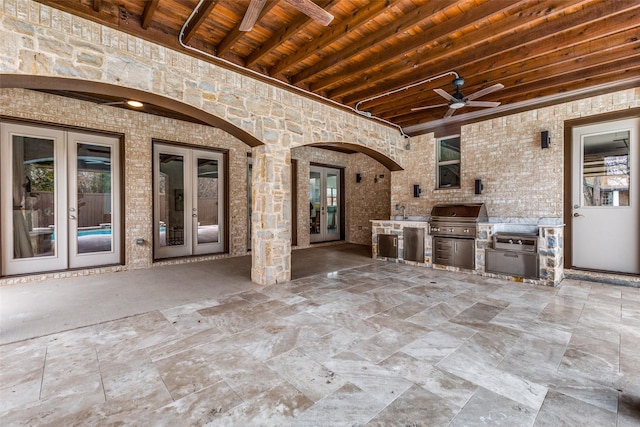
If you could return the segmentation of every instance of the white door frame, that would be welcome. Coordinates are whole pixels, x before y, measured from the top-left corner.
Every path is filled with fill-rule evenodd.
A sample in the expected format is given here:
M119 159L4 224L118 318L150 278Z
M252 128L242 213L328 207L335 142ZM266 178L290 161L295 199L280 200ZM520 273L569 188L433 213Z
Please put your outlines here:
M571 221L571 266L577 268L636 274L640 273L640 212L639 208L640 198L638 132L640 119L633 118L573 127L571 138L571 200L569 221ZM630 134L629 149L630 184L629 189L629 206L585 206L583 194L583 169L584 143L585 139L627 130Z
M2 147L0 151L0 174L4 185L0 185L1 229L2 275L27 274L120 263L121 259L121 234L120 171L119 138L64 131L59 129L10 123L1 123L0 128L0 140ZM53 201L53 214L54 220L47 232L51 235L52 254L14 259L13 218L13 176L13 136L23 136L49 140L53 141L54 182ZM75 148L78 141L112 146L112 175L111 192L112 214L111 218L112 250L108 252L101 252L78 254L77 245L73 244L77 235L77 224L72 217L77 210L76 170L77 162ZM43 232L43 230L31 230L30 234Z
M314 243L319 242L340 240L341 222L341 188L342 170L338 168L310 165L310 173L314 172L320 174L319 212L320 216L319 229L319 233L310 233L310 242ZM334 173L337 179L336 186L337 192L335 196L337 201L336 206L336 212L334 213L335 227L333 231L328 231L328 221L330 217L327 204L327 176ZM318 208L314 206L313 212Z
M122 224L121 219L120 176L120 165L119 142L117 138L99 135L68 132L68 168L69 190L68 198L69 240L69 268L80 268L98 265L115 264L120 262ZM107 251L80 253L77 239L79 235L78 221L81 208L79 204L77 188L77 178L78 172L77 163L77 144L86 144L110 148L111 184L110 202L111 210L111 249Z
M154 209L154 258L156 259L224 252L225 223L224 210L224 195L225 187L224 178L225 172L224 155L220 152L157 142L154 142L153 151L153 164L154 168L153 179ZM172 154L183 158L183 184L184 188L183 203L183 210L184 240L182 245L161 245L161 234L159 193L160 175L160 154ZM198 159L210 159L218 161L218 242L198 243Z

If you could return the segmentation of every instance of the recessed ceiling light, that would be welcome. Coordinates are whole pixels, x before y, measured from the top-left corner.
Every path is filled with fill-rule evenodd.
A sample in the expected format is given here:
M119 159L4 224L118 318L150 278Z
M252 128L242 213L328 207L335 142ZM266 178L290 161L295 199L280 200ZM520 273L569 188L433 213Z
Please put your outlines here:
M129 106L139 108L143 106L144 104L141 102L133 100L129 100L126 102Z

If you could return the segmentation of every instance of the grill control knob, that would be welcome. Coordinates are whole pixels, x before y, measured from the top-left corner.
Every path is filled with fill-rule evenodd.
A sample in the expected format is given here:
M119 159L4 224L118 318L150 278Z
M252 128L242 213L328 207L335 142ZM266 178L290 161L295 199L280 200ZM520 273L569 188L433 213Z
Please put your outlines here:
M455 231L453 230L455 229L451 228L450 227L449 232L453 233Z
M469 229L468 228L464 228L466 229L463 229L464 234L465 233L469 233Z

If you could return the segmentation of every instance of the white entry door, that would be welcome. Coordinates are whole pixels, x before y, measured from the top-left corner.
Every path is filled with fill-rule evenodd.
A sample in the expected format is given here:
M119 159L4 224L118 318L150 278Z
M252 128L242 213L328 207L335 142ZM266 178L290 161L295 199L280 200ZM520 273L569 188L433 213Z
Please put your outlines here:
M156 259L220 252L224 250L223 192L224 188L223 157L222 153L166 144L156 143L154 147L154 251Z
M119 263L121 258L121 236L119 183L119 142L118 138L13 124L2 124L0 170L3 184L0 188L2 244L2 275L22 274Z
M309 197L310 203L309 207L310 239L311 242L331 241L340 239L340 226L341 222L340 213L340 169L315 166L310 166L310 172L309 189L310 193Z
M640 204L639 155L638 133L640 118L573 128L572 160L573 164L572 191L572 241L573 267L627 273L640 273Z

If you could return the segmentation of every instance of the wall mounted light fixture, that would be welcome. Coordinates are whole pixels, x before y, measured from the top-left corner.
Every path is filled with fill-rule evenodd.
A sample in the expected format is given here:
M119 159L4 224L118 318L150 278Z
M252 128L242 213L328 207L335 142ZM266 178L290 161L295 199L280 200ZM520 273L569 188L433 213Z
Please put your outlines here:
M476 179L475 182L474 187L474 191L476 195L482 194L483 186L481 179Z
M550 146L550 141L549 132L545 130L541 132L541 148L544 149L549 148Z
M413 196L415 197L419 197L421 192L420 186L418 184L414 184L416 185L413 185Z
M360 183L362 181L362 177L360 173L356 173L356 183Z

